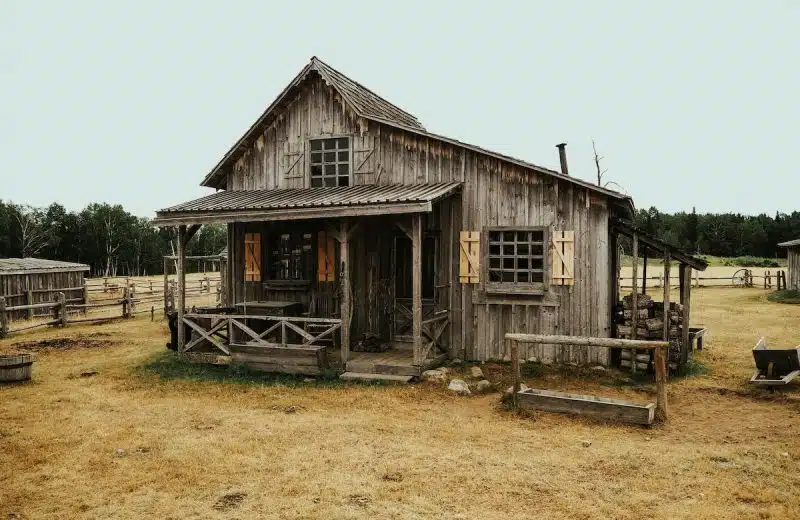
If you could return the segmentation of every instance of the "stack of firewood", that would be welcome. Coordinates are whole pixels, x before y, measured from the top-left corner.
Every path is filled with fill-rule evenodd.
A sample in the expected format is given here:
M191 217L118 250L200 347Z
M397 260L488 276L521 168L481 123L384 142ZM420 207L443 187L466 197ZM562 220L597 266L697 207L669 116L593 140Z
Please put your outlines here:
M639 294L637 300L637 316L636 339L644 339L659 340L663 338L664 316L663 302L654 301L650 295ZM670 360L674 357L675 351L679 356L680 350L679 341L682 323L682 306L671 301L667 318L669 320ZM633 339L633 322L632 295L627 295L622 298L622 312L617 314L617 337L625 339ZM652 358L652 351L637 351L634 370L647 370L651 368ZM622 350L620 363L621 367L634 369L631 362L632 354L631 350Z

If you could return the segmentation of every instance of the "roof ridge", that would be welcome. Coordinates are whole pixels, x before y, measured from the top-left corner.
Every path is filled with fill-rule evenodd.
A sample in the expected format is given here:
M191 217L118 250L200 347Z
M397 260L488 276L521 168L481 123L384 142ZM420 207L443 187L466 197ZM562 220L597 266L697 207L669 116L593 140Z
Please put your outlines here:
M410 117L416 121L420 127L424 129L424 125L422 125L418 117L403 109L376 92L354 79L343 73L316 56L312 56L311 62L318 64L332 72L339 75L380 99L403 114Z

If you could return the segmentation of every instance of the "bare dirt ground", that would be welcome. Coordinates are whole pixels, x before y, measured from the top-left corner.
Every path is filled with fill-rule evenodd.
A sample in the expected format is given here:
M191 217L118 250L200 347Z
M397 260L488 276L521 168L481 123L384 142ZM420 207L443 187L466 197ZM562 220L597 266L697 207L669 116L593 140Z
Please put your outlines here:
M186 371L194 377L161 377L182 372L163 346L167 338L166 322L139 318L125 322L23 333L0 342L0 352L33 351L37 355L33 382L0 387L0 518L232 518L389 518L400 519L437 518L488 519L531 518L628 519L655 518L800 518L800 386L774 393L747 387L752 370L751 348L761 333L776 347L800 344L800 307L768 303L765 291L754 289L702 289L694 293L694 320L711 327L706 350L696 357L711 373L669 382L670 421L650 429L593 422L555 414L539 413L534 419L519 417L499 407L499 393L478 397L456 397L426 383L399 388L279 378L263 383ZM621 383L618 377L577 378L574 373L535 369L527 384L643 401L654 399L649 390ZM486 364L489 379L504 385L506 365Z

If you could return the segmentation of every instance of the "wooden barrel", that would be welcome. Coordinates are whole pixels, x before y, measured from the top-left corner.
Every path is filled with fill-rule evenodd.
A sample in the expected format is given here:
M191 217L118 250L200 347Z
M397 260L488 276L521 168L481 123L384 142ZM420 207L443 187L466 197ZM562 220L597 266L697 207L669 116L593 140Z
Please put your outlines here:
M25 381L31 379L32 365L34 360L32 354L12 354L10 355L0 355L0 382L10 382Z

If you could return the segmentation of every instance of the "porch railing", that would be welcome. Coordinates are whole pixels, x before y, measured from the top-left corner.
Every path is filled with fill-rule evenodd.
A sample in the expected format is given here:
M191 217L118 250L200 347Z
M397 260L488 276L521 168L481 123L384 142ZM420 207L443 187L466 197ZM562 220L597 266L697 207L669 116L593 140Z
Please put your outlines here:
M197 333L196 337L186 343L183 353L207 342L229 356L231 344L244 344L257 346L278 347L317 346L323 341L329 341L341 327L341 320L332 318L296 317L252 315L188 313L183 318L184 324ZM251 326L253 321L264 321L268 327L262 331L255 331Z
M442 344L443 333L447 328L450 323L449 315L449 311L445 310L436 312L429 318L422 321L421 328L423 344L420 352L415 360L415 364L422 365L435 348L443 353L447 351Z

